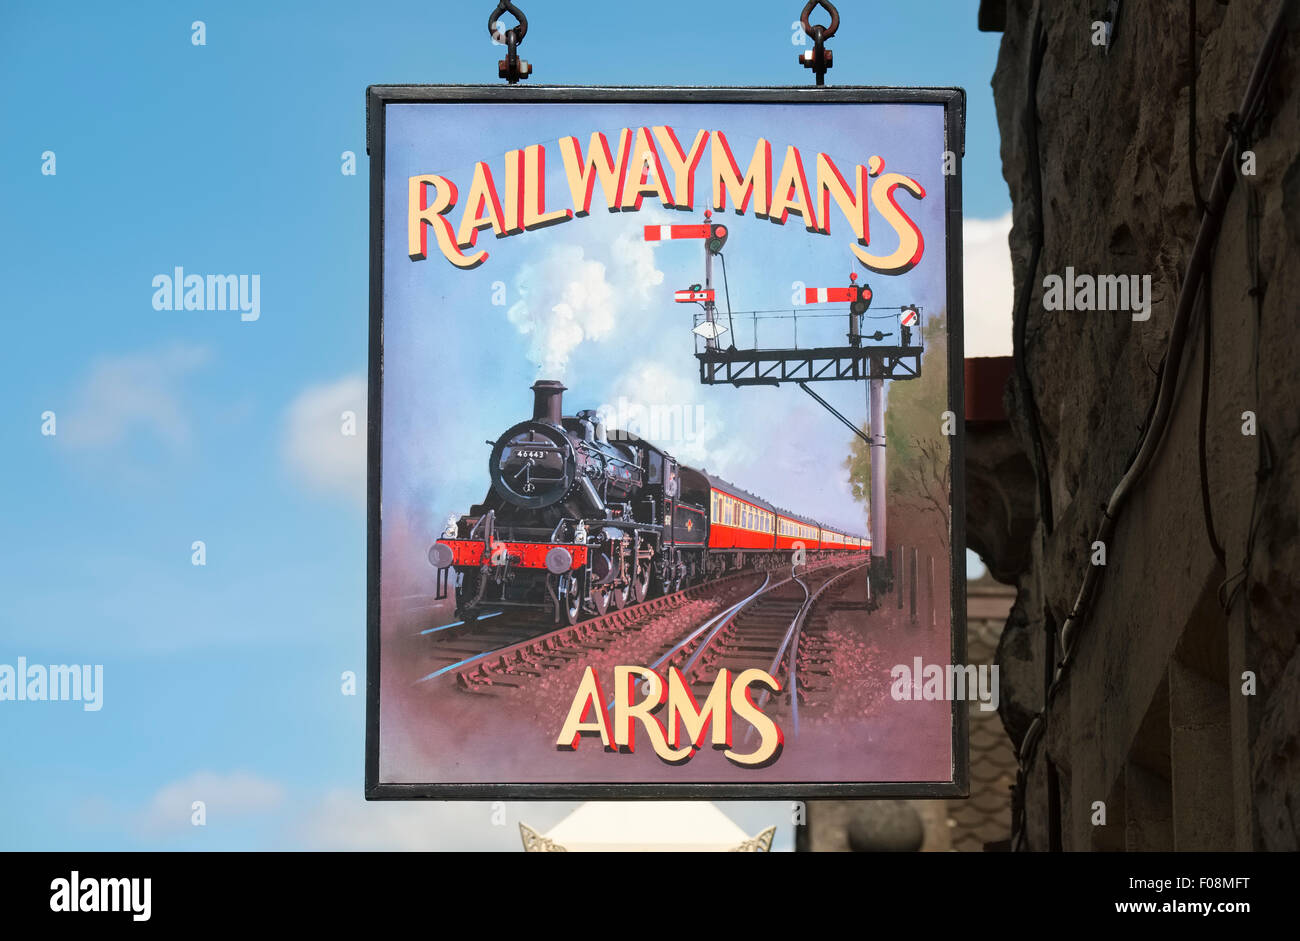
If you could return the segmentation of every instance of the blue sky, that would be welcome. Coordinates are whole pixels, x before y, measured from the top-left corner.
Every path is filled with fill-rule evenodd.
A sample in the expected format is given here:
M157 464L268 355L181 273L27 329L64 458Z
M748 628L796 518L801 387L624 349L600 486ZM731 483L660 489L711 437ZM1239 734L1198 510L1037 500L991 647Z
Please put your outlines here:
M517 846L514 819L545 825L563 814L564 806L508 807L508 826L494 826L489 806L365 805L360 799L364 697L340 694L342 671L364 672L364 536L362 439L317 433L349 407L364 415L367 321L368 222L363 89L373 82L498 82L484 20L492 5L262 3L100 5L12 2L0 9L0 114L8 146L0 149L0 263L7 309L0 440L5 457L0 564L0 663L103 663L104 709L91 713L72 703L0 703L0 848L57 849ZM533 3L523 55L536 65L535 80L558 84L806 84L790 38L799 3L716 5L665 2L652 17L629 5L602 8L599 23L561 19L555 5ZM999 37L977 32L973 4L923 2L869 15L844 6L832 84L961 85L969 91L964 207L970 219L998 220L1009 210L989 87ZM261 277L260 318L243 323L236 311L155 311L151 279L180 265L192 273L244 273ZM746 830L781 809L751 804L735 812ZM189 794L208 802L208 826L190 826ZM673 26L680 21L725 40L705 47ZM356 153L356 176L340 173L342 151ZM206 543L207 565L191 565L193 541ZM194 20L205 22L206 46L190 43ZM45 411L57 415L57 435L40 434ZM41 174L45 151L55 153L55 175Z

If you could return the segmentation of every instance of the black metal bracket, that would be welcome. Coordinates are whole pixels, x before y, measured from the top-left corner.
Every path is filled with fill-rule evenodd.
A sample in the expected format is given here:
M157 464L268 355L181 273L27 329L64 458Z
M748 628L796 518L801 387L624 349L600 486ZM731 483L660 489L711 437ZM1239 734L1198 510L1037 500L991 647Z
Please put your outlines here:
M869 446L873 443L871 438L817 393L803 382L799 380L798 386L819 403L851 430Z
M695 353L700 365L700 379L703 384L760 385L778 385L783 382L886 379L900 380L920 378L922 348L918 346L881 346L773 350L713 349Z

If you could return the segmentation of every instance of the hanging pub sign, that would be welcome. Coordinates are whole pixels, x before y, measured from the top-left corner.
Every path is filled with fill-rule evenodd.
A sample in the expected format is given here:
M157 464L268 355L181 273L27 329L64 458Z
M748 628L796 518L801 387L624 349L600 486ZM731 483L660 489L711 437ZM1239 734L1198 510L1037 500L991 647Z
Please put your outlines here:
M368 142L371 159L371 264L367 796L372 798L957 796L966 793L965 710L997 708L996 673L964 664L960 162L964 98L960 89L802 88L610 88L375 86L368 91Z

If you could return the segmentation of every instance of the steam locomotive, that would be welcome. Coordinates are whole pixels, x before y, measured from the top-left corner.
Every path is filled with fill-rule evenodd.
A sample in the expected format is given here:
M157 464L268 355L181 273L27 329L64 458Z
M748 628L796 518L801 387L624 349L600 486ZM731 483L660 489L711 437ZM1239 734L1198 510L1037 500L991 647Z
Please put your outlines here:
M437 597L444 598L454 586L457 617L475 621L486 607L513 606L549 610L557 622L574 623L743 568L787 563L799 549L809 558L845 553L869 553L869 538L832 530L813 519L784 510L713 475L682 464L666 452L629 431L607 430L596 410L583 410L572 416L562 415L563 384L552 379L535 382L533 417L509 428L494 442L489 460L491 487L481 504L473 505L468 515L449 518L446 532L429 549L429 560L438 573Z

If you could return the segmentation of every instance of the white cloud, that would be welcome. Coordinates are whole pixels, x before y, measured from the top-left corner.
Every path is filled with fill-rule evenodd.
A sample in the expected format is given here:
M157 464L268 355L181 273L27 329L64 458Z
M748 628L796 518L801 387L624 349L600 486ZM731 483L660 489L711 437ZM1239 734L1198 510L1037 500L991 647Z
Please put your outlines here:
M637 433L689 465L700 467L706 465L713 471L723 473L729 467L743 466L754 456L744 437L724 435L726 418L719 396L700 384L695 376L658 361L643 360L631 364L618 375L611 388L611 400L598 406L610 427Z
M158 351L97 358L65 421L59 423L59 437L75 448L84 449L112 450L125 443L131 434L143 430L175 453L189 446L192 435L191 422L181 402L181 382L210 359L206 348L178 343Z
M1012 218L1010 212L995 219L965 219L963 225L963 265L966 356L1005 356L1012 354L1012 326L1013 284L1011 259L1008 241Z
M366 443L367 385L365 377L349 376L333 383L313 386L303 391L290 405L286 413L284 455L287 466L312 489L320 493L344 495L363 505L366 491ZM353 413L355 434L345 434L346 412Z
M274 809L282 802L285 790L277 783L248 772L219 773L208 771L201 771L161 788L138 815L139 827L148 832L183 831L192 825L193 802L203 801L208 824Z
M664 273L656 267L654 253L656 243L646 241L637 229L634 233L622 232L616 237L611 245L613 275L626 295L636 299L639 308L645 309L650 303L661 300L661 292L654 291L664 282Z
M515 293L519 298L507 311L508 320L523 334L530 337L529 355L546 376L562 378L572 352L582 341L601 341L611 334L616 323L615 308L630 301L635 308L644 309L652 298L651 290L662 283L665 275L654 266L653 245L623 232L611 241L606 259L590 257L583 247L571 244L552 245L540 260L520 265L515 281Z

